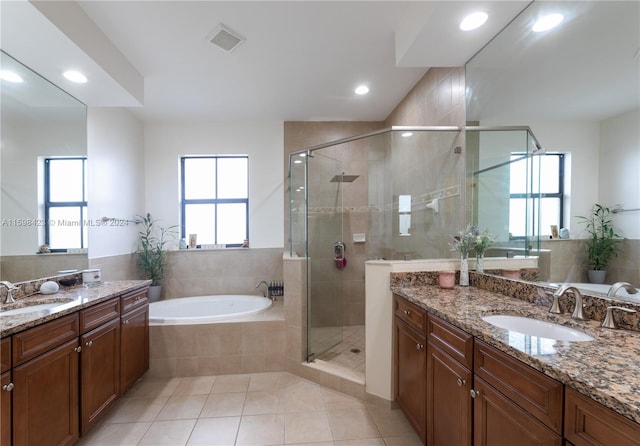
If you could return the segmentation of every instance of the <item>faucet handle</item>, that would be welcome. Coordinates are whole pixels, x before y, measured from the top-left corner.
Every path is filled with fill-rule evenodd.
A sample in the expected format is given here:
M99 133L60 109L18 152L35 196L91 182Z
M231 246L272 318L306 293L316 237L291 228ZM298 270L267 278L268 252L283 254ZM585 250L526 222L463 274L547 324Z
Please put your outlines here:
M553 299L553 302L551 307L549 311L551 313L557 314L561 314L563 313L561 309L559 304L559 300L560 296L555 294L552 295Z
M555 293L545 290L541 288L537 288L537 293L542 302L548 303L548 299L552 297L552 304L549 310L550 313L559 314L563 313L560 307L559 303L559 299L562 294Z
M624 311L630 313L635 313L636 311L628 308L617 306L608 306L607 309L605 318L601 326L607 328L616 329L617 325L615 322L613 315L613 310L619 310Z

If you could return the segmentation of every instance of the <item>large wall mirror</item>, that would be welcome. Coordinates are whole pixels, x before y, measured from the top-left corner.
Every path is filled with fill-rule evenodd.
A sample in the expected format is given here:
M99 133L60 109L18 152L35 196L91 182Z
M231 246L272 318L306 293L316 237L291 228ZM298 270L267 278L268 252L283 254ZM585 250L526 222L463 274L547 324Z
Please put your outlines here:
M15 282L55 275L59 270L84 269L88 264L86 250L81 248L68 252L37 254L44 241L44 176L46 159L86 157L87 145L86 106L6 53L0 52L0 67L3 73L1 88L1 138L0 149L1 185L0 268L0 279Z
M470 123L482 126L528 126L548 154L563 154L564 168L559 178L541 177L540 188L549 193L562 183L563 207L533 207L533 219L541 248L547 255L541 277L542 281L582 283L588 281L584 244L585 228L578 217L588 215L595 202L620 211L611 215L615 230L626 239L621 243L622 251L608 266L605 282L627 281L640 288L640 59L640 2L614 1L534 1L482 50L468 62L466 68L467 118ZM467 137L476 150L480 169L504 163L502 181L494 181L484 194L474 195L473 221L497 236L503 245L509 245L509 211L503 208L514 203L511 176L517 169L511 169L514 153L524 151L528 144L525 134L480 132ZM540 17L552 14L562 14L563 19L557 26L546 31L534 31L532 27ZM563 239L553 238L552 220L567 230ZM469 189L476 187L471 179Z

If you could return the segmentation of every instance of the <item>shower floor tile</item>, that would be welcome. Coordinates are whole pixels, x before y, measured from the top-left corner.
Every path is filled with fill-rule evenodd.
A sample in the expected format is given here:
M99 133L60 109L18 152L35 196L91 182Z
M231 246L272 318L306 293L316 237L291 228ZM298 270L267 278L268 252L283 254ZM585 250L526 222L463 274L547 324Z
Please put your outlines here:
M353 371L360 372L364 375L365 371L365 325L358 326L346 326L342 328L343 341L338 344L316 358L332 364L335 364Z

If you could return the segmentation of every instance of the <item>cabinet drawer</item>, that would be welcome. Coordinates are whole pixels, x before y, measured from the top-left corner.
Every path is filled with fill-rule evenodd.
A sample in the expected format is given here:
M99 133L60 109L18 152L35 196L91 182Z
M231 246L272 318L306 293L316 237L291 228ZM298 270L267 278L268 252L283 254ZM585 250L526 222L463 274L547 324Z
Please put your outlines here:
M17 334L13 335L13 365L14 367L27 361L60 345L78 336L79 330L78 314L75 313L70 315L59 318Z
M120 313L120 299L114 298L105 302L91 306L80 311L80 317L79 321L80 325L80 333L83 334L111 320L119 317Z
M11 368L11 338L7 337L2 339L0 345L0 373L3 373Z
M562 432L563 387L561 383L549 377L518 360L481 341L475 340L474 370L476 375L482 378L527 412L558 433Z
M473 336L458 328L448 322L429 314L427 325L427 331L428 341L439 347L469 369L472 369L473 361Z
M135 308L142 306L148 303L147 292L148 294L148 287L132 291L121 296L121 312L124 313Z
M417 330L421 333L426 334L426 328L427 314L425 310L399 296L395 295L394 298L394 314L413 328Z
M616 413L608 408L570 388L566 386L565 395L565 438L576 446L609 444L619 446L640 446L640 425Z

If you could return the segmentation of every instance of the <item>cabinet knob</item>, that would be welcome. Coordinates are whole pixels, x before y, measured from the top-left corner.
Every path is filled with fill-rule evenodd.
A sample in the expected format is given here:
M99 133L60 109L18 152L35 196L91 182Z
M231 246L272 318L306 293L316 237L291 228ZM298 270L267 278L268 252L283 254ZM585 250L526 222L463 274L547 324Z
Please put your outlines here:
M473 389L471 389L470 392L471 397L475 399L475 398L480 396L480 392Z
M125 320L124 319L123 324L125 324L125 325L129 323L129 320Z
M14 383L10 383L3 386L2 385L2 390L5 391L11 392L14 388Z
M88 347L91 347L92 345L92 340L86 343L87 348Z
M410 310L406 310L406 309L402 312L407 316L409 316L411 312Z
M465 385L466 383L467 382L463 379L459 378L457 380L457 385L461 387Z
M418 343L416 344L416 348L419 352L420 351L424 349L424 345Z
M83 347L79 346L75 348L74 347L74 351L78 352L79 353L81 352L82 348Z

